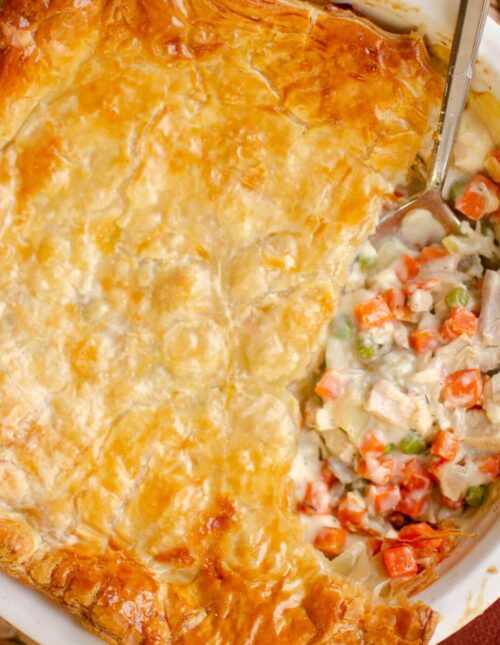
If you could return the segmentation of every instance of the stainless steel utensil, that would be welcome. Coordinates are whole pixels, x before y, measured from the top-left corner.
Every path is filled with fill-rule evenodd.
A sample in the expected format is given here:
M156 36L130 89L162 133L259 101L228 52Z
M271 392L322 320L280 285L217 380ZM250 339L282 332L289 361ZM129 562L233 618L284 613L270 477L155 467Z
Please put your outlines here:
M374 235L374 239L379 239L395 231L399 225L403 216L411 210L422 208L429 209L448 232L455 232L459 227L459 221L442 197L442 190L458 128L465 105L475 62L489 7L489 0L461 0L452 45L443 100L433 150L429 176L424 191L404 203L381 220Z

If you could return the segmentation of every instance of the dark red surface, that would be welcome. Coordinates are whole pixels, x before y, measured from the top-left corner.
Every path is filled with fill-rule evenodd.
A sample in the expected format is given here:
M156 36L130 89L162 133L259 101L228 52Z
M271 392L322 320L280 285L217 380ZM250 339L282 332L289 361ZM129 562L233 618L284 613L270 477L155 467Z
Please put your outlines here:
M500 599L486 611L454 635L441 642L440 645L500 645Z

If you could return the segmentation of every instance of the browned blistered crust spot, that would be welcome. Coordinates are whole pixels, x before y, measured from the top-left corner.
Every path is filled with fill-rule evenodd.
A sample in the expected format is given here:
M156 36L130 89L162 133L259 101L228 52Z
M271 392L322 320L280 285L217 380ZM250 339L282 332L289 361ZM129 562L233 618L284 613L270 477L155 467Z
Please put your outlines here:
M195 562L195 558L191 554L188 548L183 546L179 546L163 552L154 555L154 559L159 562L176 564L181 565L190 565Z
M17 565L25 561L32 553L35 547L35 541L27 525L21 520L9 518L5 516L0 516L0 562L4 563Z
M42 563L35 563L30 573L34 580L50 577L49 585L53 594L70 608L82 608L83 618L93 624L98 624L106 636L106 632L118 639L134 636L139 639L145 638L151 625L155 626L154 638L170 639L170 631L157 600L158 586L152 577L138 563L119 553L112 555L88 555L80 549L60 551L56 557L50 557ZM153 639L144 642L158 642Z
M217 500L216 515L211 514L199 530L202 535L209 534L213 532L223 531L227 529L231 520L236 516L236 511L233 505L228 500L222 499Z

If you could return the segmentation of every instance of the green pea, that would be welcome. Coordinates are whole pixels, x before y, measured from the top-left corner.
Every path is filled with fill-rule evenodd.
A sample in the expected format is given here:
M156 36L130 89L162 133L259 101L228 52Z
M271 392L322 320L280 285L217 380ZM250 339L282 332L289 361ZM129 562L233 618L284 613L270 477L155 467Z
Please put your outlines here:
M483 502L487 491L487 485L478 485L476 486L472 486L468 488L465 496L465 500L468 506L472 507L476 507L480 506Z
M469 301L469 295L468 290L464 287L456 287L449 292L446 297L446 305L450 308L455 308L461 306L466 306Z
M383 453L383 455L387 455L392 453L395 447L393 443L389 443L386 447Z
M408 435L399 441L399 449L402 453L407 454L422 454L425 450L426 447L424 441L419 437L415 435Z
M355 480L355 481L348 484L347 484L346 488L348 492L356 491L360 493L362 495L365 493L367 485L370 483L367 479L361 478L362 479Z
M458 180L451 184L448 194L448 201L454 202L460 195L467 184L467 181L462 180Z
M357 353L360 359L365 362L371 361L375 357L376 351L374 343L370 339L366 337L361 337L357 340L356 347Z
M362 272L367 273L375 269L378 264L378 260L377 257L372 255L373 256L361 256L358 260L358 266Z
M348 340L353 337L354 329L354 323L350 317L344 314L341 314L334 319L333 326L333 331L336 337L342 340Z

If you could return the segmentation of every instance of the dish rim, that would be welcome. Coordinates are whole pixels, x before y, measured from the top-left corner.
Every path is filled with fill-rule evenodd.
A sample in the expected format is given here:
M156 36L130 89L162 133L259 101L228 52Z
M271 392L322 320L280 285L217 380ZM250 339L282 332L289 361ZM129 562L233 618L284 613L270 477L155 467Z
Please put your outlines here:
M447 568L440 579L417 596L441 614L442 618L431 641L431 645L435 645L452 634L479 615L500 597L500 543L497 538L500 527L500 509L498 504L491 508L484 522L487 526L481 535L450 558L460 560ZM48 599L38 592L11 578L0 570L0 616L30 638L43 645L65 645L69 642L75 645L96 645L103 642L88 632L67 610ZM488 18L480 50L478 67L482 79L490 90L500 98L500 25ZM400 18L407 12L410 21L423 14L418 11L435 4L430 0L413 0L405 3L407 8L398 3ZM351 3L357 6L373 10L373 0ZM394 11L394 4L389 0L377 1L377 5L386 5L389 11ZM443 22L436 27L436 34L442 34Z

